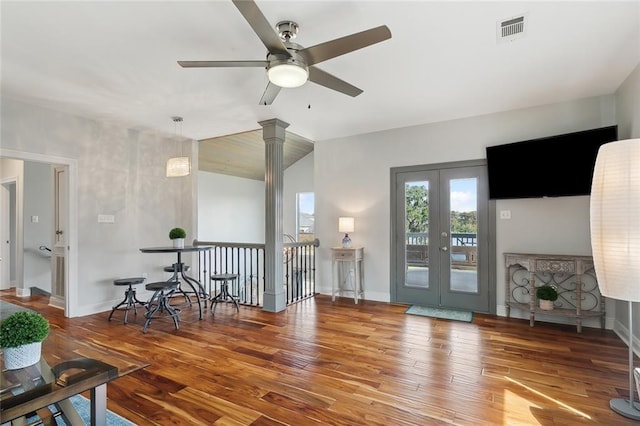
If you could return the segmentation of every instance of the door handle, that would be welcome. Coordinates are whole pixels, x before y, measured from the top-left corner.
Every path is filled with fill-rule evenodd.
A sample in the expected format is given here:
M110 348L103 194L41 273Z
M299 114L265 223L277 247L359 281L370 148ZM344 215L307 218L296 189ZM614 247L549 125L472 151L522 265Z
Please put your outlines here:
M445 252L448 251L448 247L444 246L445 247L441 247L440 249Z

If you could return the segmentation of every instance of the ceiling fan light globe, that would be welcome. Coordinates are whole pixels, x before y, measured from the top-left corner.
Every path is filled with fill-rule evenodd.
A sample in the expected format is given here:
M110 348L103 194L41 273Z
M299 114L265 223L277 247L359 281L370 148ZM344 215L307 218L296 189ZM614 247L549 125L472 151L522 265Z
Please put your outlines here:
M308 80L308 71L306 68L288 63L286 64L280 64L272 66L268 69L268 77L270 82L280 87L287 88L293 88L302 86Z

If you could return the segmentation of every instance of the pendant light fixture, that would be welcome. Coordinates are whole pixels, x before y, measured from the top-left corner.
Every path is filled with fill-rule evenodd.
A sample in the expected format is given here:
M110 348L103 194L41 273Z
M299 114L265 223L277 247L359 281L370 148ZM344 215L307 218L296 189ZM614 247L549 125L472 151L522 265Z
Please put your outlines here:
M191 169L190 162L190 158L183 156L177 157L169 158L166 163L166 177L176 177L189 176ZM183 118L176 116L172 118L174 125L174 129L175 131L179 123L180 126L180 136L182 136L182 124Z

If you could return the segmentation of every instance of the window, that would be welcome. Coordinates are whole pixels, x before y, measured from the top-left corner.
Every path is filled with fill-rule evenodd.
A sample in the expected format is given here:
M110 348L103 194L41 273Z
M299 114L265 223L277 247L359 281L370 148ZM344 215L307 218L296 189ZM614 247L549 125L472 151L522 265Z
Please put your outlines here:
M303 193L297 193L297 241L301 242L304 241L312 241L315 239L314 212L314 192L305 192Z

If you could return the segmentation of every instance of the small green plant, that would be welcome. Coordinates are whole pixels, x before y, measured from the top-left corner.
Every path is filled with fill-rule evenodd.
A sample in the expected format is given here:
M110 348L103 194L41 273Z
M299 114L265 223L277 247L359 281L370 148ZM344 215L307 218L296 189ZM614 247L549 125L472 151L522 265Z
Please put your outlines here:
M182 238L186 238L186 231L182 228L177 227L170 230L169 234L169 238L172 239Z
M49 333L50 328L48 320L38 313L29 311L18 311L6 318L0 322L0 347L5 348L12 348L24 345L43 341Z
M556 301L558 297L558 292L553 286L549 285L544 285L536 288L536 295L537 299L553 301Z

